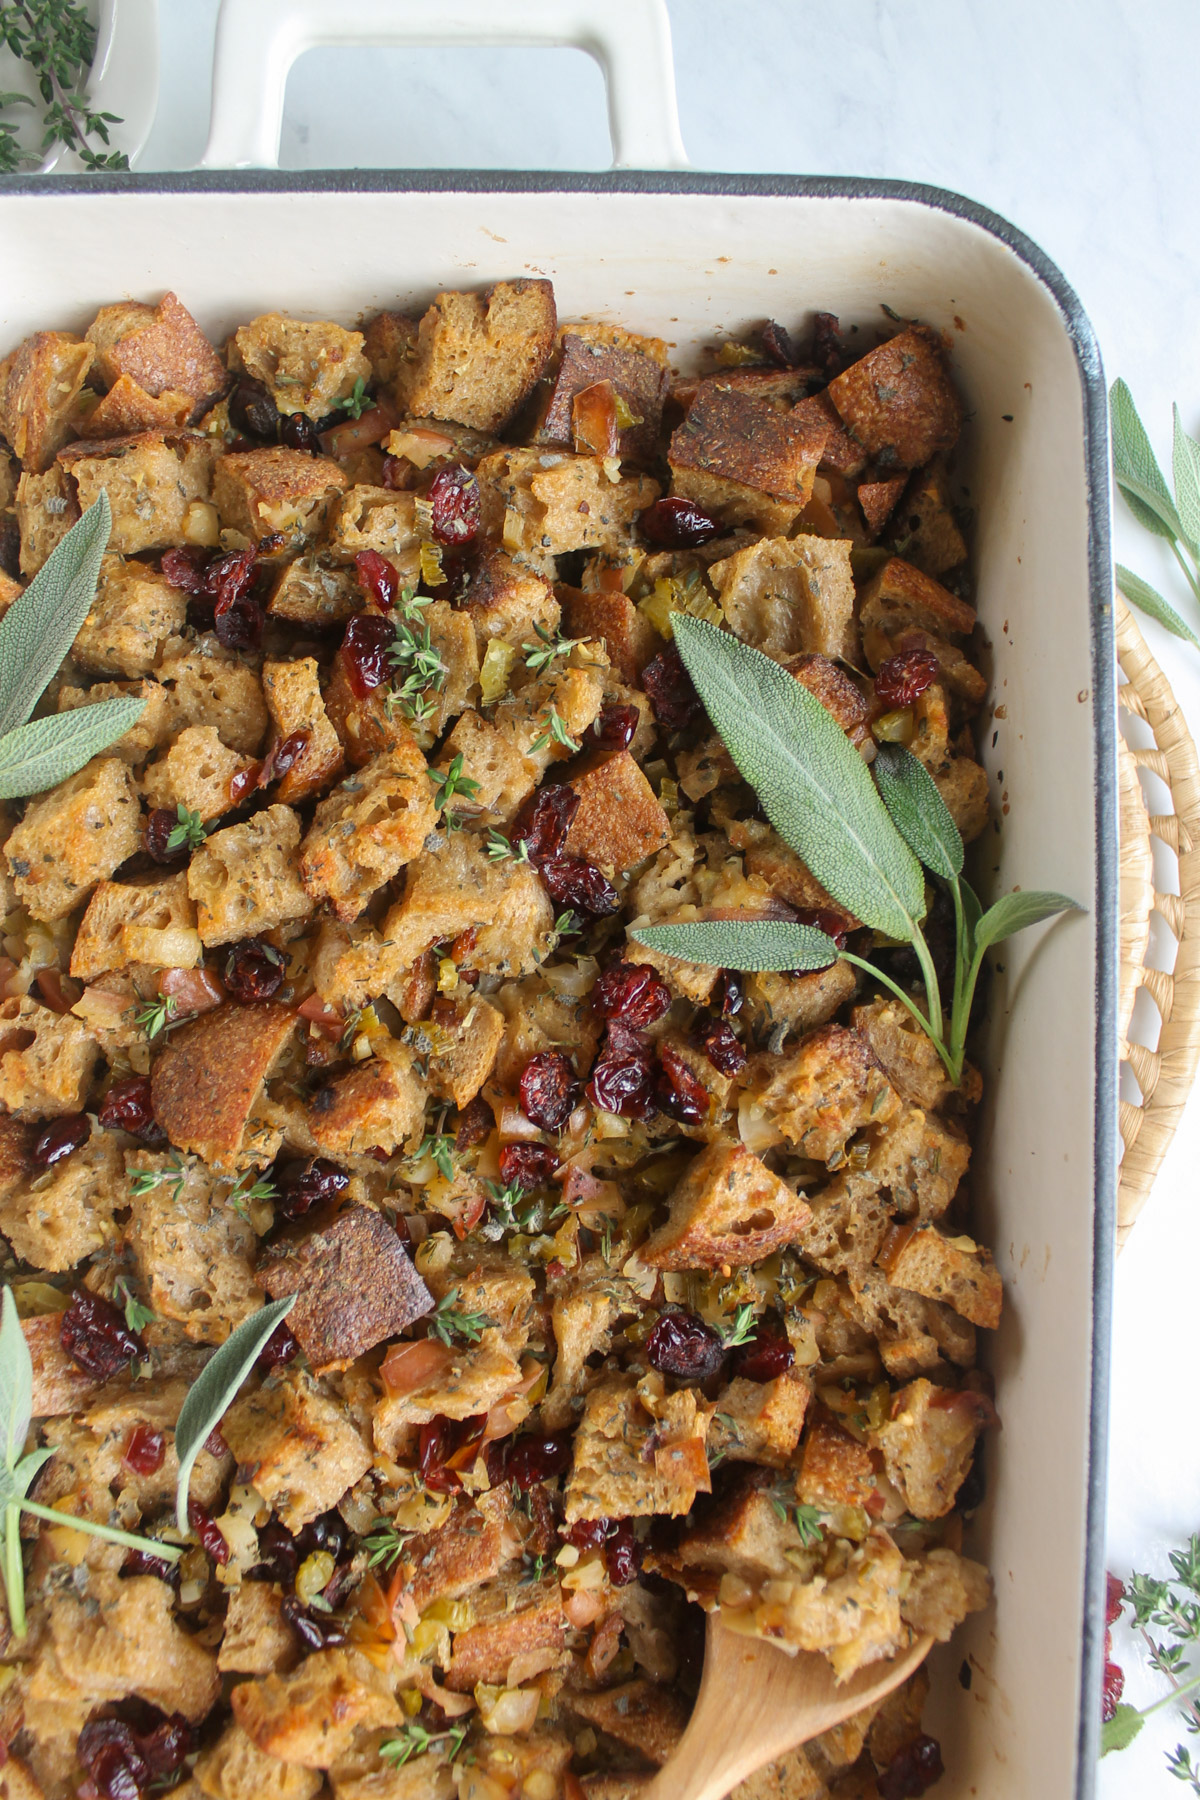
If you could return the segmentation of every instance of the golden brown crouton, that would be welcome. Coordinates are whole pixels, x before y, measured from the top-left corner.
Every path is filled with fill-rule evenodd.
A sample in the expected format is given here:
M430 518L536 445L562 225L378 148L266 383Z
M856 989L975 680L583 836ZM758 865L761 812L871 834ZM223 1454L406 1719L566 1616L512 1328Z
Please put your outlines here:
M490 862L475 840L464 833L454 833L439 842L438 849L426 851L408 867L404 897L386 916L382 935L390 944L396 972L410 967L429 946L474 930L475 936L458 959L461 966L513 977L528 973L548 948L555 910L542 884L531 868Z
M765 972L751 975L747 984L744 1016L761 1042L768 1042L783 1028L784 1038L803 1035L828 1021L855 994L857 979L851 965L838 961L826 969L793 976L785 973Z
M948 1547L934 1547L905 1565L910 1578L901 1606L903 1620L919 1632L928 1632L941 1642L949 1640L955 1628L966 1616L987 1606L991 1598L992 1582L987 1570L982 1565L961 1556Z
M849 676L825 655L818 653L802 653L788 659L785 664L796 680L818 699L860 750L872 747L869 723L873 709Z
M796 1481L796 1494L801 1503L827 1509L840 1505L865 1507L875 1496L876 1486L871 1451L818 1409L818 1416L814 1418L805 1435L801 1462Z
M683 422L672 435L669 452L673 493L693 499L707 509L715 508L725 525L749 523L766 532L785 535L811 496L817 466L828 432L827 426L815 420L777 412L771 404L728 387L704 384Z
M414 1057L408 1046L386 1037L375 1036L371 1041L373 1054L346 1074L314 1093L306 1115L311 1135L323 1154L334 1156L363 1153L378 1148L395 1152L419 1130L424 1116L425 1090L414 1070Z
M194 854L188 867L188 891L196 906L199 932L205 946L229 943L311 915L314 903L301 880L299 854L300 822L290 807L275 804L248 820L212 835Z
M567 1519L619 1518L657 1513L684 1514L691 1510L697 1493L711 1491L704 1440L714 1408L690 1388L663 1395L661 1377L647 1376L639 1384L630 1376L605 1376L588 1394L574 1441L574 1460L564 1488Z
M976 1437L996 1419L994 1407L985 1396L966 1389L959 1391L938 1387L921 1377L893 1394L890 1419L871 1434L871 1440L882 1452L887 1476L900 1490L910 1511L918 1518L933 1519L948 1515L972 1461Z
M498 1335L498 1340L515 1358L523 1350L538 1316L534 1310L535 1282L526 1268L507 1254L505 1248L489 1245L480 1246L474 1236L454 1248L446 1265L429 1271L427 1281L431 1294L440 1301L453 1290L456 1294L455 1307L465 1313L481 1312Z
M711 1569L729 1573L754 1584L774 1578L791 1578L810 1561L796 1524L790 1484L780 1481L767 1470L744 1468L734 1473L718 1499L705 1509L701 1520L688 1526L667 1566L679 1571ZM716 1423L710 1429L711 1444Z
M232 1171L243 1149L253 1157L257 1145L242 1142L263 1083L285 1047L295 1025L295 1015L285 1007L268 1003L250 1007L223 1004L178 1029L155 1062L152 1073L153 1113L176 1148L193 1153L219 1172ZM274 1153L273 1146L261 1160L268 1161Z
M650 1762L659 1767L666 1762L680 1741L690 1710L684 1696L642 1676L593 1693L573 1691L563 1697L571 1712L605 1734L637 1750Z
M230 1698L235 1720L260 1751L283 1762L313 1769L327 1769L348 1746L355 1730L397 1724L402 1716L387 1679L364 1655L350 1648L315 1652L288 1676L272 1675L235 1687Z
M916 324L866 355L830 382L827 392L843 420L881 469L913 469L956 442L962 419L962 406L949 374L942 344L934 330Z
M330 516L328 547L330 555L350 560L363 550L371 549L387 557L406 585L415 584L419 570L420 536L417 527L415 498L413 494L367 484L351 486L337 501Z
M127 765L117 757L99 756L41 797L34 799L5 844L5 857L20 899L34 918L45 921L63 918L83 901L97 883L107 879L119 865L141 848L140 805Z
M783 1468L798 1444L811 1389L798 1370L792 1369L774 1380L763 1382L737 1377L718 1394L707 1445L711 1460L751 1462L774 1468Z
M765 538L712 565L710 572L724 611L736 636L779 660L803 651L854 663L858 661L854 582L850 568L850 542L803 535L793 538Z
M549 1049L560 1050L572 1058L581 1077L592 1065L603 1026L589 1002L575 995L559 995L539 972L519 982L506 982L493 998L506 1020L506 1036L495 1067L495 1084L507 1092L515 1092L523 1069L532 1056Z
M18 483L15 508L20 534L20 571L25 576L30 576L40 569L81 513L74 484L57 463L43 474L23 473Z
M188 310L180 303L174 293L167 292L155 307L132 300L101 308L85 336L95 351L94 371L104 385L110 388L124 376L154 398L169 393L187 396L196 414L227 386L228 378L224 365Z
M929 1036L914 1023L908 1010L897 1000L882 996L868 1004L855 1008L852 1016L853 1028L864 1037L891 1084L904 1100L929 1112L944 1102L952 1090L952 1085L936 1048Z
M299 875L309 896L329 904L338 918L350 923L364 910L372 894L419 854L437 819L433 787L423 755L412 741L380 756L346 777L328 798L319 803L300 852Z
M303 1370L292 1366L273 1372L254 1393L242 1393L225 1416L221 1432L239 1463L253 1470L252 1484L293 1533L335 1504L371 1465L371 1454L343 1405Z
M811 1212L805 1198L792 1190L743 1145L716 1142L707 1146L692 1162L670 1197L671 1215L667 1224L656 1229L638 1253L652 1267L668 1269L738 1267L756 1263L799 1235Z
M601 590L587 592L561 584L556 590L562 607L563 632L571 636L603 643L613 668L625 683L636 684L646 664L662 647L662 641L651 623L624 593Z
M383 311L370 320L364 328L364 349L377 377L389 391L394 391L403 365L415 355L418 332L418 321L395 311Z
M826 1653L839 1681L863 1666L894 1654L908 1639L901 1622L899 1600L904 1565L900 1552L884 1530L872 1530L865 1541L848 1552L842 1572L831 1577L818 1573L811 1580L772 1583L764 1600L735 1617L745 1620L745 1625L789 1648Z
M81 510L87 510L104 490L108 495L114 519L108 549L123 556L188 543L188 513L195 502L208 500L214 446L199 434L181 432L142 432L119 439L71 445L59 453L58 461L75 481Z
M408 1538L401 1550L399 1561L404 1591L410 1594L419 1613L437 1599L453 1599L491 1580L515 1553L515 1547L506 1544L504 1529L512 1505L503 1489L495 1489L474 1500L464 1496L457 1500L447 1522L438 1530Z
M87 441L121 437L147 432L171 432L189 424L194 410L194 403L189 395L166 390L160 397L153 397L127 375L121 375L103 397L95 397L97 402L75 418L78 439Z
M94 359L91 347L69 333L39 332L28 338L0 364L0 430L25 469L39 474L50 468L56 454L70 436L72 410Z
M864 655L873 671L892 655L902 638L905 648L924 647L937 656L941 682L970 705L978 705L987 692L987 681L966 657L962 644L971 637L976 623L975 611L932 578L898 557L891 557L866 585L859 598Z
M0 1106L17 1118L34 1119L81 1111L99 1051L94 1034L73 1014L58 1014L27 996L13 996L0 1003Z
M196 1790L214 1800L311 1800L323 1785L320 1772L261 1751L239 1724L230 1722L217 1741L205 1750L196 1762L194 1779ZM241 1593L261 1584L248 1584L241 1590L235 1590L234 1599Z
M413 354L395 359L391 374L393 398L410 414L454 421L484 431L495 431L507 421L531 391L550 356L557 322L552 284L548 281L520 279L493 285L483 295L450 291L439 294L421 320Z
M565 850L607 870L626 871L663 847L670 837L670 822L645 776L627 749L608 756L572 779L570 785L581 801L567 835Z
M225 1619L224 1632L218 1654L218 1666L221 1671L253 1675L287 1672L299 1659L300 1653L296 1635L282 1613L280 1593L274 1585L262 1581L244 1582L230 1593Z
M21 1328L30 1353L33 1380L32 1417L38 1419L75 1414L82 1411L101 1385L99 1378L82 1371L62 1347L62 1313L55 1311L21 1319Z
M552 1309L552 1329L557 1350L552 1385L541 1412L547 1428L557 1431L573 1421L590 1374L589 1359L607 1353L612 1347L612 1329L621 1315L636 1308L632 1292L623 1282L616 1282L601 1258L594 1258L568 1279L555 1294Z
M940 577L966 561L967 546L954 512L947 472L943 458L935 458L928 466L914 475L901 504L893 515L888 536L897 554L929 576Z
M492 639L498 639L520 653L524 645L538 642L539 633L554 634L560 622L560 607L547 581L499 549L488 549L482 554L461 603L462 612L471 620L481 658Z
M0 1201L0 1228L18 1256L38 1269L60 1272L73 1267L111 1242L116 1234L115 1211L126 1204L121 1153L115 1136L96 1128L82 1146L47 1170L34 1170Z
M511 1590L512 1608L455 1633L452 1656L446 1675L446 1685L453 1691L470 1693L479 1683L506 1685L508 1670L517 1659L540 1653L549 1658L565 1648L569 1625L563 1606L563 1596L557 1581L544 1581Z
M887 1123L900 1103L865 1038L845 1027L829 1024L808 1035L786 1059L754 1060L748 1091L751 1102L772 1129L806 1155L824 1163L837 1158L851 1135L865 1125Z
M414 731L401 706L396 704L394 686L386 681L364 693L360 692L348 653L340 647L334 658L331 675L322 697L325 710L351 767L359 768L374 759L395 750L417 746Z
M235 654L224 649L213 634L205 634L189 644L173 638L166 643L158 678L167 690L176 718L170 730L183 726L212 726L229 748L245 755L258 754L270 721L257 674Z
M901 475L885 481L861 482L856 490L857 498L867 526L869 539L873 540L882 532L907 484L907 476Z
M162 967L191 967L201 960L201 948L194 907L188 895L186 873L145 877L126 883L104 881L97 887L80 922L71 955L70 973L78 979L91 982L99 974L140 964Z
M523 752L521 741L509 722L498 723L484 718L471 709L460 715L437 757L436 772L444 775L455 759L461 756L461 776L475 783L471 803L502 827L507 825L523 800L531 793L537 784L539 769Z
M967 1237L948 1238L931 1225L919 1228L899 1227L892 1242L885 1244L878 1259L892 1285L945 1303L976 1326L993 1329L999 1326L1003 1297L1002 1281L988 1250Z
M181 1165L178 1156L140 1151L128 1156L130 1217L124 1231L154 1313L182 1324L187 1337L197 1343L218 1344L263 1304L262 1290L253 1273L258 1241L249 1221L242 1217L202 1166L192 1162ZM156 1174L158 1183L141 1190L138 1175Z
M308 740L277 786L277 797L282 803L294 805L320 792L338 778L345 764L339 739L327 716L321 696L317 659L308 657L285 662L265 661L262 676L264 696L273 722L275 742L289 738L293 733L304 732Z
M395 1457L413 1434L409 1428L427 1423L438 1416L460 1420L483 1414L515 1390L522 1379L520 1365L510 1352L500 1331L491 1327L484 1329L477 1343L446 1348L446 1353L419 1386L397 1397L386 1393L375 1409L373 1424L374 1446L388 1456Z
M302 321L277 312L260 315L234 334L234 348L243 369L267 386L281 414L302 413L315 420L323 420L341 400L351 396L357 381L370 382L372 369L363 351L363 335L328 321Z
M267 605L267 611L271 616L317 630L327 630L343 622L362 607L363 596L353 569L325 566L316 553L306 553L285 564L278 577Z
M244 533L251 542L281 532L295 548L319 534L333 501L346 487L346 475L335 461L279 445L250 451L229 453L218 458L213 475L213 499L225 527Z
M316 1371L346 1365L432 1309L433 1301L393 1228L381 1214L363 1205L352 1205L313 1232L287 1236L274 1242L259 1266L259 1281L274 1300L293 1293L299 1296L288 1316L289 1327Z
M255 763L224 746L214 725L186 727L178 733L167 752L145 768L141 783L142 792L150 809L165 808L175 813L181 805L207 823L229 811L234 804L230 785L236 775L249 774Z
M618 338L584 325L562 332L558 362L539 413L539 422L532 441L564 449L576 448L575 399L589 388L606 385L612 394L613 417L615 452L624 460L644 462L654 457L669 379L665 365L623 334ZM614 403L619 396L627 421L622 425ZM585 447L600 449L593 441Z
M492 1072L506 1029L506 1015L487 999L472 997L457 1004L440 1004L429 1035L431 1046L428 1056L428 1079L431 1093L463 1109L477 1095Z
M942 1303L891 1286L878 1268L855 1271L848 1309L876 1341L886 1372L895 1380L906 1381L923 1372L939 1369L942 1355L965 1369L974 1365L976 1354L976 1332L972 1325Z
M618 459L521 449L499 451L481 461L478 468L485 522L503 535L504 550L530 566L553 578L553 557L573 550L596 549L616 555L631 546L636 518L660 494L659 484L643 476L622 477Z
M72 655L86 668L132 679L152 672L164 639L181 631L186 621L187 595L149 566L107 554L102 560L96 597L73 644Z

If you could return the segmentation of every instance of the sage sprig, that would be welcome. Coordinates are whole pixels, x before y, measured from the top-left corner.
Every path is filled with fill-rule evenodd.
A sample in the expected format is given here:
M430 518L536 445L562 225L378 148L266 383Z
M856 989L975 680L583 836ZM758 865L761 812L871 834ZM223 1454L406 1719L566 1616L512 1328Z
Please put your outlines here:
M182 1405L175 1429L175 1444L179 1468L176 1495L176 1517L180 1531L188 1532L188 1497L192 1472L200 1451L212 1430L216 1427L249 1374L268 1339L293 1306L298 1296L293 1293L265 1306L243 1321L216 1351L190 1389Z
M961 1081L972 1002L987 949L1007 936L1078 904L1058 893L1024 891L1005 895L986 911L963 876L964 846L956 825L927 769L900 745L880 745L873 776L845 734L820 702L771 659L707 622L676 614L674 639L709 715L740 772L754 788L770 821L840 906L891 940L912 945L925 984L925 1010L886 973L815 928L784 921L727 920L640 927L629 932L634 943L692 962L742 970L820 969L842 959L864 970L898 998L932 1040L955 1086ZM926 910L924 869L948 886L955 913L956 948L948 1017L931 953L920 926Z
M1159 465L1127 384L1118 378L1109 393L1114 481L1136 520L1150 532L1168 541L1195 601L1200 601L1200 446L1183 429L1178 406L1173 407L1173 496ZM1200 649L1200 636L1153 586L1125 566L1116 564L1117 583L1127 600L1177 637Z
M111 509L104 491L55 548L46 562L0 620L0 800L42 793L70 776L123 735L140 717L147 702L139 698L117 698L29 722L34 708L70 648L94 600L101 562L111 531Z
M33 1384L32 1361L11 1290L5 1286L0 1314L0 1427L3 1437L0 1471L0 1502L4 1516L2 1571L10 1622L15 1637L24 1638L27 1630L24 1591L24 1570L20 1532L20 1513L24 1511L44 1521L148 1553L168 1561L178 1560L183 1551L176 1545L149 1539L29 1500L28 1492L36 1475L55 1452L48 1446L23 1454L32 1416Z

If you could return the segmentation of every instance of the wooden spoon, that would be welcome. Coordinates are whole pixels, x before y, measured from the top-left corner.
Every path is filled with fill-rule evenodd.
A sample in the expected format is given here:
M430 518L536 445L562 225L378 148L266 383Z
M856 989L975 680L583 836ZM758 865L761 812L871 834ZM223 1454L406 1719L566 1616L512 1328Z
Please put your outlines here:
M893 1661L868 1665L839 1686L825 1657L811 1652L791 1656L767 1642L730 1631L711 1613L708 1619L704 1670L696 1704L685 1732L669 1762L639 1795L639 1800L722 1800L747 1776L891 1692L915 1670L928 1653L934 1639L924 1635Z

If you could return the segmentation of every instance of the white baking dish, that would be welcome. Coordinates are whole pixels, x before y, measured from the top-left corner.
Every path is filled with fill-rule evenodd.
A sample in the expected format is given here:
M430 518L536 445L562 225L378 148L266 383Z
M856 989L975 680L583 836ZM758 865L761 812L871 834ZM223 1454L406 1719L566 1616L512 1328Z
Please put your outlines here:
M992 647L995 718L986 720L982 748L992 779L998 830L983 843L978 873L985 894L1030 884L1076 895L1088 912L1006 945L992 995L986 1071L989 1095L975 1156L979 1224L1006 1277L1008 1312L989 1352L1004 1431L988 1448L989 1493L971 1546L993 1569L997 1600L941 1653L933 1726L945 1745L944 1800L1081 1800L1091 1793L1098 1722L1109 1276L1115 1159L1115 718L1104 391L1097 349L1074 294L1037 249L1006 224L957 196L902 184L627 172L600 176L210 174L0 182L0 350L37 328L83 329L101 302L176 289L213 337L269 307L349 322L381 306L420 309L437 288L535 272L553 278L562 316L599 315L672 338L684 363L699 343L770 314L792 327L817 306L871 332L884 304L949 331L971 412L962 471L976 515L977 604Z

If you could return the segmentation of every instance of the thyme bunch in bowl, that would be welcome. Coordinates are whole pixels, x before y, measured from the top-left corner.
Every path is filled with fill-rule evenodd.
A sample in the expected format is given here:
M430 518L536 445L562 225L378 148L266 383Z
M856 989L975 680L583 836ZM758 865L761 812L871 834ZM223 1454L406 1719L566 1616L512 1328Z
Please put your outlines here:
M92 109L85 90L96 54L97 34L84 6L77 0L14 0L0 6L0 39L15 59L31 70L42 102L42 138L36 153L21 144L19 121L0 118L0 174L37 168L50 150L59 145L76 154L85 169L93 171L128 170L128 159L123 153L95 148L97 144L109 146L109 126L124 122L117 115ZM0 114L17 107L34 108L34 102L22 92L0 92Z

